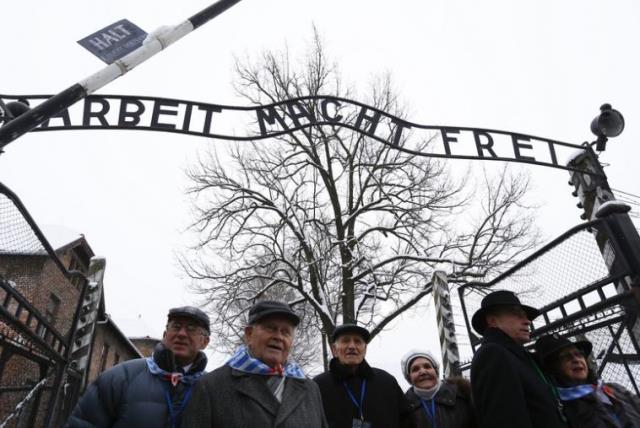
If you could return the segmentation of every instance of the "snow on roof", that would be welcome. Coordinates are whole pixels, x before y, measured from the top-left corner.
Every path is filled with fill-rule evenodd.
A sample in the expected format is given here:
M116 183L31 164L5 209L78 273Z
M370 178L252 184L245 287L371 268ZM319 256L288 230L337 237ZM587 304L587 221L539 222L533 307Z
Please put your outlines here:
M31 228L22 217L13 216L6 221L0 222L0 254L29 255L46 255L44 247ZM43 225L40 228L45 238L54 250L59 249L83 237L83 235L64 226L56 225Z
M56 250L65 246L82 238L84 236L78 232L64 226L58 225L42 225L41 229L45 237L53 249Z

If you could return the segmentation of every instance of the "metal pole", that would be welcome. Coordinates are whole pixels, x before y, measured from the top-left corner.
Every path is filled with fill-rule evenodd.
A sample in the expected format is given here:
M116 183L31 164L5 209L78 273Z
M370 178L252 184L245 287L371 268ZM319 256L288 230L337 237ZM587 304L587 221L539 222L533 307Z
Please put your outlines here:
M90 76L73 85L34 108L11 120L0 128L0 153L4 146L43 123L47 120L121 76L220 14L242 0L219 0L183 22L167 29L161 28L150 34L141 47Z
M444 377L457 376L461 375L459 354L455 332L455 325L451 306L450 295L447 280L446 273L441 271L435 271L432 279L433 289L433 295L442 353L443 365L443 369L442 373Z
M615 282L618 293L622 294L633 290L634 300L623 304L625 311L634 314L627 323L628 331L640 343L640 320L638 316L640 305L640 237L628 214L629 206L616 200L597 155L589 144L585 143L584 152L573 158L568 164L582 170L595 173L595 175L585 174L575 171L571 173L570 185L575 186L574 196L579 197L578 207L583 208L582 219L589 220L599 218L603 219L602 225L596 228L595 238L609 272L614 275L620 272L631 272L631 274Z
M105 258L95 256L91 258L87 278L84 284L80 302L76 312L79 318L75 319L69 335L70 343L67 355L67 361L75 362L75 369L79 371L85 381L88 373L89 355L89 348L93 341L95 323L97 319L106 263ZM60 410L62 409L61 400L65 398L61 390L68 375L68 367L61 364L57 367L62 371L56 377L56 382L52 390L52 399L47 417L47 427L52 427L56 425Z
M89 365L89 350L94 338L95 325L98 319L99 307L102 293L106 262L105 258L95 256L91 258L87 277L86 290L84 297L81 303L80 313L81 313L71 337L72 338L70 354L70 359L75 362L75 369L82 373L86 381L86 371Z

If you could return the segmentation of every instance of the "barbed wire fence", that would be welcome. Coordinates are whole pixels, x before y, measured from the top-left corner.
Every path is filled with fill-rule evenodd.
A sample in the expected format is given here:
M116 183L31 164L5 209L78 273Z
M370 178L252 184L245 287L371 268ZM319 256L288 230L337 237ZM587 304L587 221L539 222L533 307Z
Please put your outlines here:
M12 412L4 418L4 420L0 421L0 428L6 428L13 418L19 418L22 413L33 400L36 396L36 394L40 389L44 387L46 383L49 379L45 378L39 382L30 390L22 401L17 404L13 412Z

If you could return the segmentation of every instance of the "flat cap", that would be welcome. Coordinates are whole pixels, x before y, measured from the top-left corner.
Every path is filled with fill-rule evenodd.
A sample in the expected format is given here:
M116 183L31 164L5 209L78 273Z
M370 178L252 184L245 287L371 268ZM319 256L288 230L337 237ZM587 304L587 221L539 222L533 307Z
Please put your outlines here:
M250 325L258 322L268 316L278 315L288 319L295 326L299 325L300 320L299 316L295 313L287 303L278 301L263 300L256 303L249 310L248 322Z
M209 334L210 332L210 320L208 315L200 309L192 306L184 306L170 309L168 315L168 320L177 317L182 317L189 318L193 320L200 326L206 329Z
M370 332L363 327L359 326L355 324L347 323L336 327L331 337L331 343L333 343L342 335L351 333L352 334L356 334L361 336L365 342L365 343L369 343L370 339Z

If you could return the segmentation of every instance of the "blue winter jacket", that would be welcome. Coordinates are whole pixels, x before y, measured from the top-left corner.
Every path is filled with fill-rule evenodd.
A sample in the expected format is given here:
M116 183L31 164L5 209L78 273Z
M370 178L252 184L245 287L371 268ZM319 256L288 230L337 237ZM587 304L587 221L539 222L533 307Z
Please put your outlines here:
M172 424L168 406L166 394L169 393L176 417L176 428L180 426L180 417L179 410L189 387L180 383L174 388L170 382L150 373L145 359L137 359L124 362L102 373L89 387L75 408L67 423L66 428L171 428ZM207 361L206 356L201 351L188 374L204 371ZM166 370L166 353L171 352L161 347L154 352L154 359L158 365Z

